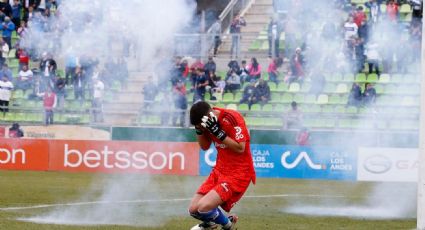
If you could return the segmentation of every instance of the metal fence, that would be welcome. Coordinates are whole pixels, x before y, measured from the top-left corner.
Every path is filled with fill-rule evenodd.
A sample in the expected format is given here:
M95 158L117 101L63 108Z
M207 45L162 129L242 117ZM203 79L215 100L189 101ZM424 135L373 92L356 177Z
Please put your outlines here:
M203 33L181 34L175 34L174 39L175 51L175 55L178 56L206 57L211 54L214 47L216 32L211 27ZM228 29L235 15L239 14L254 0L231 0L223 11L219 16L219 21L221 25L221 38L228 33ZM234 55L238 56L239 52L239 47L235 47ZM234 35L236 36L235 40L240 40L240 35Z

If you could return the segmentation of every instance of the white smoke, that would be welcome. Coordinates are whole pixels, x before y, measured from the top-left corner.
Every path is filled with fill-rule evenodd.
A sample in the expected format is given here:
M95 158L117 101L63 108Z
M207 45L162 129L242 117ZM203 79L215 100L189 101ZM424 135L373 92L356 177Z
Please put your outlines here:
M36 55L49 51L58 62L63 62L65 57L70 54L74 56L87 56L101 61L106 58L116 58L124 55L126 46L130 47L129 59L137 58L138 67L145 72L153 71L147 67L152 67L161 60L173 57L174 34L184 28L190 21L194 13L195 1L179 0L129 0L125 1L107 0L65 0L59 7L56 13L61 15L45 20L39 14L31 21L28 33L20 44ZM176 215L186 215L186 203L175 206L169 204L153 203L124 203L116 201L129 201L141 199L154 200L168 197L173 194L164 192L162 186L148 176L126 175L111 175L108 180L93 184L93 188L88 188L78 202L100 201L101 202L82 206L64 206L40 215L24 219L26 221L44 223L82 225L114 224L121 225L158 226L166 222L167 218ZM166 186L165 191L173 190Z
M403 186L399 184L380 183L373 186L373 187L366 197L365 201L350 201L346 198L339 198L322 200L316 205L310 203L308 204L298 200L288 207L283 210L283 212L303 215L316 216L335 216L368 219L392 219L415 218L416 210L416 186L412 184L407 184Z
M339 74L343 76L350 74L356 76L357 72L354 68L357 64L354 58L354 51L348 56L346 42L343 38L344 31L343 24L348 18L349 14L341 8L335 7L335 3L344 1L329 1L323 0L311 1L307 0L293 1L280 0L281 9L291 9L286 13L290 34L286 33L286 44L290 51L287 55L292 55L296 46L304 48L302 53L305 55L307 72L311 72L312 84L315 84L314 78L317 74L330 75ZM308 215L325 216L340 216L377 219L388 218L406 218L415 217L416 199L416 186L405 186L380 183L373 186L371 190L367 192L367 199L360 204L353 204L348 199L328 200L321 200L317 205L313 203L307 204L302 200L296 200L294 204L284 210L285 212ZM384 73L395 74L410 74L413 79L405 79L416 82L419 64L414 59L414 52L421 52L413 48L412 39L410 41L407 22L396 24L388 21L383 14L380 21L369 26L369 44L365 43L365 51L371 43L376 44L380 57L380 62L384 67ZM408 117L412 118L418 115L402 109L399 109L404 92L394 90L389 94L384 95L391 101L391 105L398 109L393 114L379 108L367 107L363 109L370 115L363 118L358 118L359 127L367 127L374 132L373 121L387 121L387 125L402 121ZM351 137L342 143L336 136L331 145L347 149L352 149L356 146L366 146L371 143L385 147L394 145L394 140L390 139L373 142L359 130L351 130ZM335 29L333 36L329 39L323 36L325 25ZM409 139L404 144L414 147L415 141ZM379 95L376 101L383 100ZM351 90L351 84L347 87ZM292 38L295 34L297 39ZM377 139L377 135L372 138Z
M105 181L98 183L94 182L91 188L87 189L79 200L70 205L64 205L42 214L25 218L21 218L18 220L46 224L73 225L116 225L139 226L160 226L164 224L173 217L187 215L187 199L174 199L172 186L176 183L168 184L162 184L160 180L156 180L147 175L113 175ZM186 190L184 191L189 197L189 190L193 190L189 181L184 181Z
M186 26L193 16L195 3L185 0L159 0L155 1L143 0L130 0L123 2L112 0L67 0L62 2L54 14L58 15L46 19L37 12L29 24L29 31L21 43L25 47L39 54L43 52L53 53L55 58L63 58L70 53L76 56L81 56L85 55L97 58L113 58L123 54L126 45L130 46L130 53L138 56L140 65L145 66L155 63L155 59L165 58L172 55L174 34Z

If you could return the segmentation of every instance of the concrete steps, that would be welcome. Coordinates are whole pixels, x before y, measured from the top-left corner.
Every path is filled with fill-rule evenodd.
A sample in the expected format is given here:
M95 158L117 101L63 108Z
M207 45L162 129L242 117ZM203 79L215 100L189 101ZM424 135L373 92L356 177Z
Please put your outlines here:
M247 26L242 28L241 37L242 35L240 51L241 49L241 56L246 57L261 56L268 57L267 51L250 51L249 49L251 45L257 38L260 32L264 30L267 26L270 20L270 16L273 15L273 0L256 0L247 11L244 15L243 15L247 23ZM222 44L220 47L217 57L224 58L230 56L231 40L231 36L227 34L222 40Z
M126 84L119 92L114 93L112 101L105 102L103 106L104 118L104 123L112 125L133 125L137 118L141 107L143 103L143 96L142 92L144 84L152 74L148 72L141 72L135 69L131 73ZM135 61L131 62L134 65Z

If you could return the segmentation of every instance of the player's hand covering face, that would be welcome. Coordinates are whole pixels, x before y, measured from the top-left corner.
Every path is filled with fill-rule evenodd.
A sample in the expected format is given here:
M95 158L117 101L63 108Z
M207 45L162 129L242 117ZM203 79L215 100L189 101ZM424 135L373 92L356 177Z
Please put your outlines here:
M209 132L215 136L220 140L223 141L226 137L227 136L225 132L220 128L220 125L216 116L213 112L210 112L208 117L206 114L202 119L201 126L208 130Z

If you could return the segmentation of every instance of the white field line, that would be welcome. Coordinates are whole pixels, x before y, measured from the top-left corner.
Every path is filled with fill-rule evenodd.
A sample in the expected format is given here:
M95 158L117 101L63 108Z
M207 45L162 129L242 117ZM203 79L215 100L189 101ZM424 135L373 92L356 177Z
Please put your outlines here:
M98 201L78 202L66 203L46 204L42 204L30 206L6 207L0 208L0 211L13 211L17 210L38 209L55 207L66 206L81 206L97 204L115 204L138 203L164 203L173 202L190 201L192 198L176 198L172 199L146 199L130 200L108 201ZM266 198L287 197L293 197L316 198L348 198L348 196L340 195L329 195L307 194L274 194L270 195L247 195L242 198L257 199Z

